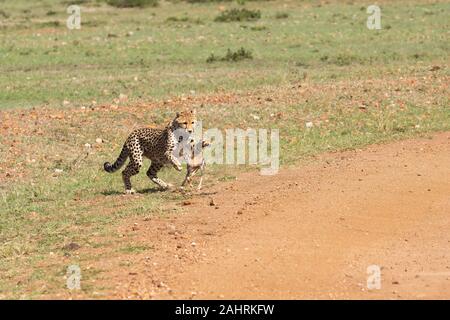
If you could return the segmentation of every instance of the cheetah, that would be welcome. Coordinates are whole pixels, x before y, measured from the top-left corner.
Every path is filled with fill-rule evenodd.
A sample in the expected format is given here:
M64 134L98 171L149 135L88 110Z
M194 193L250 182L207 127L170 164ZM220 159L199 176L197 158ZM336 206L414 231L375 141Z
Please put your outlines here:
M202 186L203 175L204 169L206 165L203 155L203 149L211 144L207 141L203 140L196 143L192 138L189 145L189 153L186 158L187 166L187 170L185 178L182 184L183 188L187 182L192 188L192 177L200 170L201 175L199 184L196 190L200 190Z
M165 164L171 164L177 171L181 171L182 167L178 159L174 156L173 152L178 143L176 135L192 134L196 120L196 114L195 110L190 110L177 113L175 118L164 128L155 128L145 127L134 130L128 137L117 160L112 164L108 162L104 163L104 169L106 172L113 173L122 167L129 156L130 161L122 173L122 177L124 184L126 194L136 193L131 184L131 177L138 174L143 162L143 156L151 160L151 164L146 174L150 179L162 189L168 189L171 185L158 178L157 173Z

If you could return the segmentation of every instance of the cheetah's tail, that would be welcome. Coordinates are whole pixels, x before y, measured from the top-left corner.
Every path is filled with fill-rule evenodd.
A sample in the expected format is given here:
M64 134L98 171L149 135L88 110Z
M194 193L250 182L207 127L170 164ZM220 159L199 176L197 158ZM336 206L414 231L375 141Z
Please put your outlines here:
M128 147L124 146L119 156L116 161L112 164L108 162L105 162L104 165L104 170L109 173L112 173L116 171L121 168L127 159L129 155Z

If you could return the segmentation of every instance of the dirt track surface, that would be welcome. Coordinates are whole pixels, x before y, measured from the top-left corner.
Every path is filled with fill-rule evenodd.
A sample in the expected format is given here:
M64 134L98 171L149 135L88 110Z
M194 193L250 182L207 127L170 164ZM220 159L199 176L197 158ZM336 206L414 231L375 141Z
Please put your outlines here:
M184 204L183 214L174 214L168 218L153 218L147 221L132 221L120 231L153 246L153 251L127 259L128 269L116 268L105 276L104 281L117 284L113 292L108 293L104 298L152 298L301 299L305 298L322 299L369 299L450 298L450 133L442 133L425 138L369 147L363 150L323 155L296 167L284 169L274 176L262 176L255 172L242 175L235 181L222 184L193 196L191 201ZM367 268L370 264L381 266L381 289L367 290ZM104 267L113 265L119 261L104 261Z

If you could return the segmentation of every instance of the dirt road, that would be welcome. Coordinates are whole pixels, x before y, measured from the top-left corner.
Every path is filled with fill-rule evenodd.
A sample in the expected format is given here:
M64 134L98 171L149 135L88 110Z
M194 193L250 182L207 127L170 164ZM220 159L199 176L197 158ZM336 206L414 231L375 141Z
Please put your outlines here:
M132 222L120 232L132 234L135 240L152 244L154 251L128 259L128 273L122 269L107 275L108 282L118 283L112 296L124 298L254 298L258 299L347 298L371 299L376 298L450 298L450 133L441 133L431 137L369 147L363 150L323 155L295 168L282 169L277 176L261 176L256 173L243 174L235 181L226 183L196 195L182 206L185 210L166 219L161 218ZM381 288L369 290L367 286L367 267L374 264L381 268ZM131 231L135 222L139 224L138 230Z

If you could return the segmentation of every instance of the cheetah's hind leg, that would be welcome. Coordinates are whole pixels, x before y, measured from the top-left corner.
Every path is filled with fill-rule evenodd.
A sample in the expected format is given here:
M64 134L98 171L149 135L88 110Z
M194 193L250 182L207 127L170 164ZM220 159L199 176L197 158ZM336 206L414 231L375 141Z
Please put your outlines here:
M133 162L130 162L124 170L123 169L122 176L125 187L125 194L131 194L135 193L135 191L132 187L131 182L131 177L139 173L140 165L137 164Z
M134 189L132 189L131 181L131 177L138 174L142 165L142 154L139 150L135 150L130 156L130 161L122 173L122 176L125 187L125 193L127 194L131 194L135 193Z

